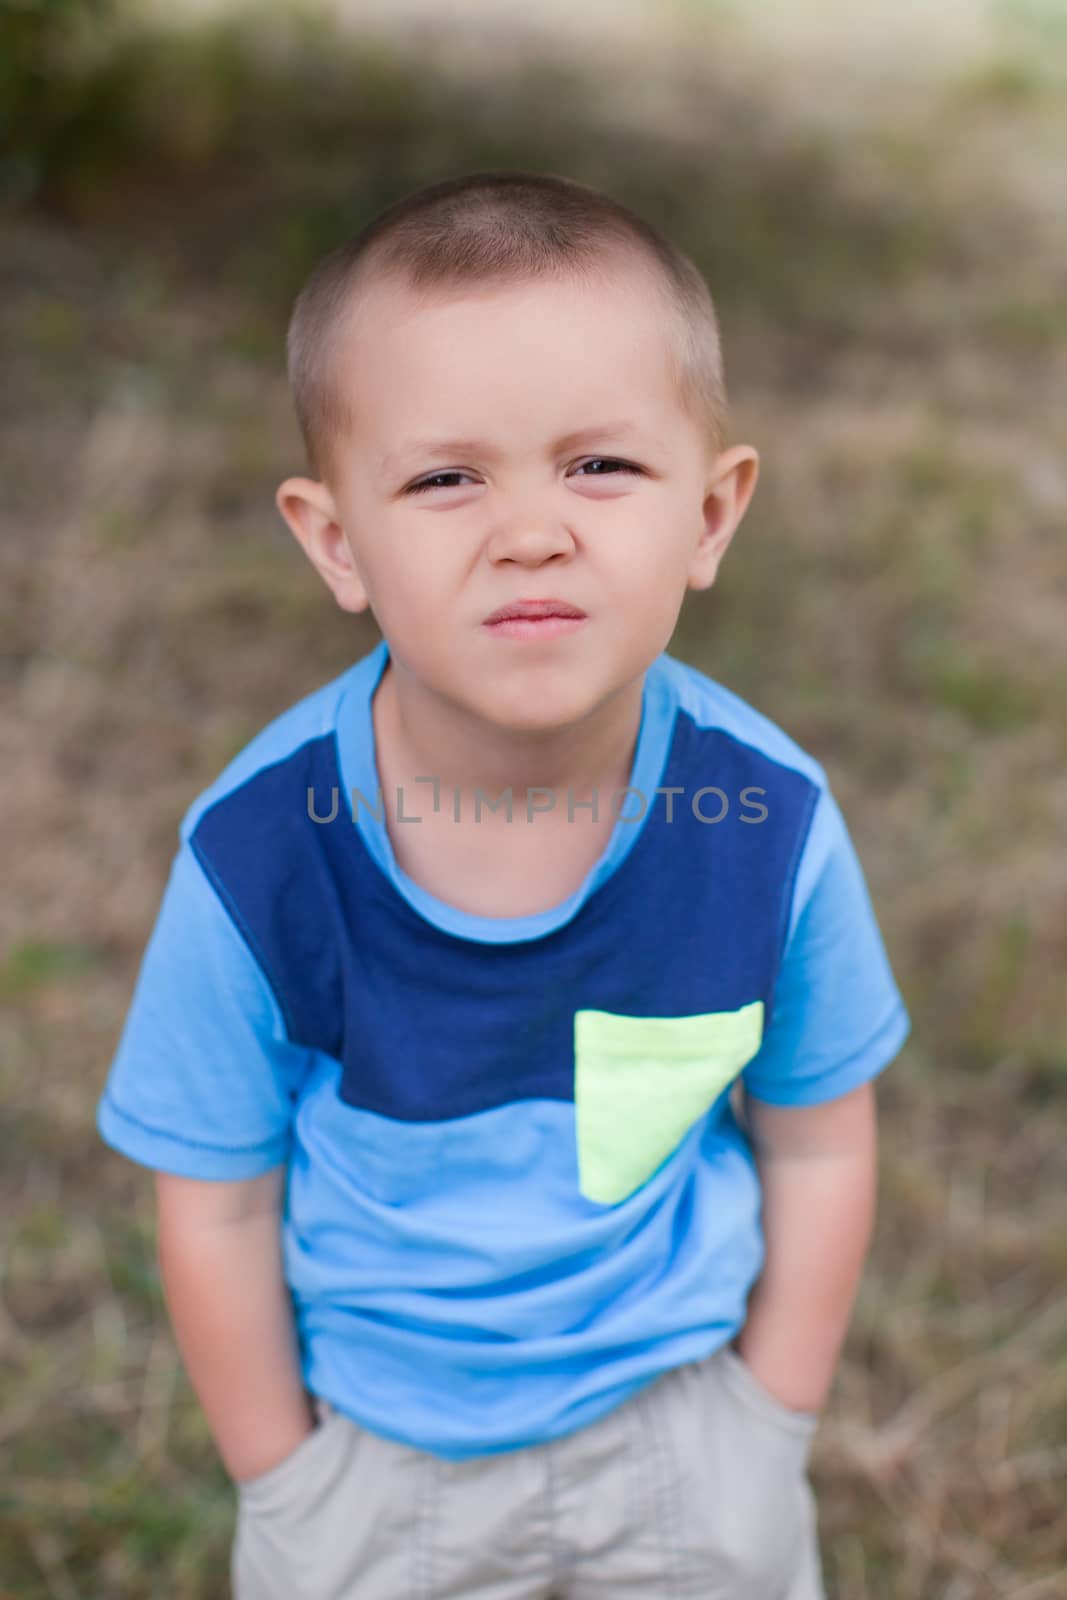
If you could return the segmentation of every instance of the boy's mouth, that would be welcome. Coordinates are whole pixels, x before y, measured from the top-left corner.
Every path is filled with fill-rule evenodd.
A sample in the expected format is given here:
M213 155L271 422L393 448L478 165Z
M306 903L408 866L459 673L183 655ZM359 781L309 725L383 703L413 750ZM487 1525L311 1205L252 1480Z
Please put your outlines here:
M530 619L539 620L549 617L558 617L570 619L584 619L585 613L570 603L555 599L532 599L510 602L500 607L484 620L489 625L513 619Z
M484 625L495 634L511 638L546 638L575 631L586 618L586 614L569 602L556 599L533 599L510 602L500 607L484 620Z

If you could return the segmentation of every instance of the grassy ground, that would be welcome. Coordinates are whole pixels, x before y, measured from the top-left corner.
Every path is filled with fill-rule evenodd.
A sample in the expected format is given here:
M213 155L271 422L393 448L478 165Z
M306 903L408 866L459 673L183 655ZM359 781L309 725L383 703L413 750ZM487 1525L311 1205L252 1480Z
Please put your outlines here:
M252 732L373 644L373 628L337 612L272 508L276 481L301 464L283 376L282 341L290 298L315 254L398 193L445 174L488 165L547 168L604 186L667 226L705 268L722 311L735 436L762 450L762 481L713 592L688 602L673 648L776 719L826 765L859 850L915 1032L880 1084L882 1155L878 1231L813 1461L830 1600L1051 1600L1067 1592L1067 1241L1062 1202L1067 1166L1065 571L1067 322L1062 261L1062 155L1067 115L1055 13L1000 5L953 50L887 50L868 27L852 54L840 24L761 36L734 6L661 8L655 33L639 8L586 12L579 44L547 52L534 35L460 22L408 34L303 10L287 25L208 14L189 32L127 23L114 4L21 7L0 23L1 91L17 115L2 174L15 202L2 223L0 332L8 357L0 457L8 501L0 559L4 805L0 964L0 1595L26 1600L190 1600L223 1594L235 1499L175 1353L155 1267L150 1176L100 1146L92 1120L185 807Z

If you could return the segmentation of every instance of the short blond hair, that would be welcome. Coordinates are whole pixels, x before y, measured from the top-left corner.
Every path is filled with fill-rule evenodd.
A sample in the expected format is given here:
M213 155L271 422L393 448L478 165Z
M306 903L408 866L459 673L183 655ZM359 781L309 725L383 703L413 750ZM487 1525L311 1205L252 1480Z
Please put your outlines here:
M334 374L334 357L360 289L378 275L396 275L416 292L445 291L473 283L516 283L546 278L596 277L620 256L649 270L663 292L668 321L674 320L673 360L682 406L705 429L710 448L718 453L726 444L727 406L718 321L708 285L693 261L649 223L621 203L584 184L552 174L518 171L487 171L440 181L397 200L317 263L296 298L287 332L287 361L291 391L312 474L323 480L331 474L333 444L352 423Z

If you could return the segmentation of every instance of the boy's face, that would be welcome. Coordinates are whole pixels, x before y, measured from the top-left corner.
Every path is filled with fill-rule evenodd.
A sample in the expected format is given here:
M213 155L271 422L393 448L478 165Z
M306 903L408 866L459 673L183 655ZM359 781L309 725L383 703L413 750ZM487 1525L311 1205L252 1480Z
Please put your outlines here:
M715 458L702 429L682 410L670 367L666 312L642 275L630 269L596 287L543 281L422 300L397 284L378 281L361 302L336 366L354 423L335 448L333 485L291 478L278 491L278 506L344 609L359 611L369 604L396 662L427 692L496 727L545 731L576 723L641 676L670 640L687 586L707 588L754 488L759 457L743 445ZM578 621L507 629L486 621L500 606L531 600L563 602L583 613Z

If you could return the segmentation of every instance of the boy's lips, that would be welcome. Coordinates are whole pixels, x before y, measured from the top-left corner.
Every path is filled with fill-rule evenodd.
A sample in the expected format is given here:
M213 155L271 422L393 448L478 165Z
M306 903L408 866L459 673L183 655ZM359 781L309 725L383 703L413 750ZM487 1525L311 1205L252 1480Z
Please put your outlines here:
M550 640L580 630L587 619L583 617L554 615L542 617L522 616L507 618L491 624L486 624L486 630L495 637L516 640Z
M548 618L559 618L578 620L585 618L585 613L568 602L556 599L535 599L510 602L500 607L484 620L488 626L516 619L538 621Z

